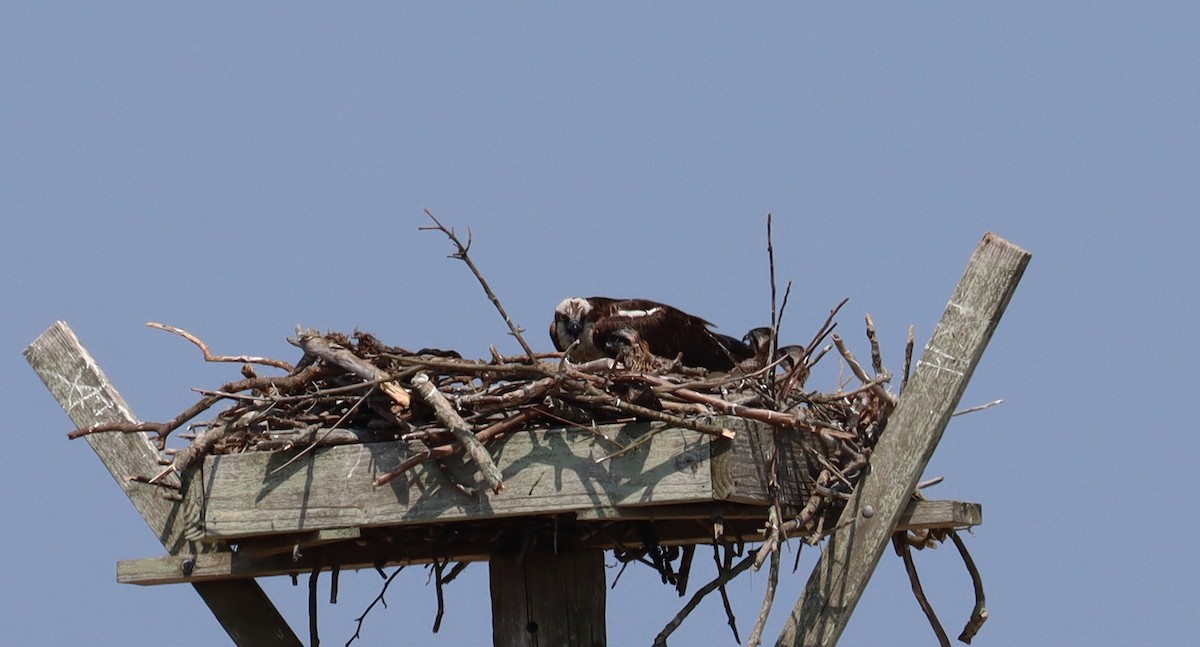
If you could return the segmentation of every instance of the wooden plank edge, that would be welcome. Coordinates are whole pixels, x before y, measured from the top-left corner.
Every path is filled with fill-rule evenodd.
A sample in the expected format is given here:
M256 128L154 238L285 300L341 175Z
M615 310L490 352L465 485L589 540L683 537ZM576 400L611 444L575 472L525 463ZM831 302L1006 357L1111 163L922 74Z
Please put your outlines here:
M320 557L305 557L304 546L313 547L339 541L352 541L359 536L357 528L309 533L310 543L301 547L298 559L293 559L291 544L282 552L263 553L256 548L235 553L211 553L192 555L180 555L124 560L117 562L117 581L124 584L151 585L221 581L294 574L311 571ZM977 503L948 500L911 502L902 516L897 531L939 528L963 528L982 524L982 506ZM346 559L338 566L343 570L353 570L398 564L425 563L435 558L469 562L488 561L487 546L477 550L467 550L427 557L414 556L381 560L378 551L348 549ZM646 516L630 516L640 511L630 510L620 520L650 520L709 519L714 508L710 508L708 515L696 516L697 508L685 505L682 510L671 511L646 509ZM739 518L746 518L750 510L732 511ZM596 516L593 521L614 521L610 517ZM679 545L679 541L668 541L663 545ZM647 508L668 508L672 506L651 506Z

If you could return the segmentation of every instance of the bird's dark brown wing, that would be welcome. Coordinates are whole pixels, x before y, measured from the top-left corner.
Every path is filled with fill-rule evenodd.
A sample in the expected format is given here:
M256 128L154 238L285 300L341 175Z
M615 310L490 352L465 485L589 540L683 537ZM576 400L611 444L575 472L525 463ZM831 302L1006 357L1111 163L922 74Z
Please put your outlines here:
M707 321L661 303L642 299L631 299L612 303L612 314L596 321L591 335L596 347L603 348L608 335L622 327L629 327L635 330L654 355L669 359L681 356L683 365L717 370L729 370L741 360L754 355L747 345L729 336L712 332Z

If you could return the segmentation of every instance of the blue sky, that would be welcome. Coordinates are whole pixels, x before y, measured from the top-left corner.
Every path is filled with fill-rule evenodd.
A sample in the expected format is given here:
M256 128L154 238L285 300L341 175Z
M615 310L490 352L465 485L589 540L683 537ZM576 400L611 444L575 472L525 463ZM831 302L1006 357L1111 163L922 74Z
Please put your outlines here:
M931 495L982 502L986 521L968 541L985 579L991 616L974 645L1185 643L1196 636L1197 571L1189 556L1197 533L1195 439L1187 427L1195 372L1200 185L1200 11L1188 3L873 4L831 8L771 4L740 10L706 3L420 6L217 3L212 5L5 3L0 20L0 211L8 224L0 257L2 415L7 442L1 477L5 641L14 644L223 644L224 634L189 586L143 588L115 584L115 561L163 552L85 444L65 440L71 425L21 357L21 350L56 319L69 321L140 417L163 420L235 374L236 366L203 364L195 347L142 324L156 320L190 329L219 352L298 357L285 340L297 323L322 329L371 331L392 344L457 348L469 357L518 348L468 272L439 235L418 231L424 207L475 239L473 256L537 350L551 348L544 331L556 302L569 295L642 296L677 304L737 334L770 318L764 216L774 213L777 274L794 285L783 334L805 341L843 296L842 335L864 352L861 317L874 316L889 366L898 367L909 324L923 345L981 235L992 230L1034 253L1033 260L963 400L965 406L1004 397L1005 405L953 420L926 474L947 477ZM485 566L475 564L449 588L444 628L433 636L434 593L418 570L402 575L357 644L480 644L490 637ZM844 636L844 644L908 645L934 642L897 560L888 553ZM648 644L681 604L652 574L629 572L609 598L610 644ZM916 555L926 587L948 630L956 633L971 609L970 585L952 547ZM325 644L343 644L380 581L368 573L343 579L340 604L320 608ZM677 644L733 644L716 600L706 603L675 635ZM283 579L263 584L302 636L305 632L306 591ZM766 576L760 573L732 585L743 636L754 621ZM803 583L802 574L784 577L768 634L773 637Z

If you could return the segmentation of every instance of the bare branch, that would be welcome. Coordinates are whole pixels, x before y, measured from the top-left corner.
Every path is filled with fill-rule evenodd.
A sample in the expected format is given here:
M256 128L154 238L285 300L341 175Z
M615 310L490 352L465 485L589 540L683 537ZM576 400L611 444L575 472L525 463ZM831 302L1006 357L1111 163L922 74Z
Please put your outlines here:
M349 647L354 641L361 637L361 631L366 617L375 606L381 603L386 609L387 605L384 597L388 588L399 573L404 569L404 565L400 565L390 576L385 576L382 570L379 571L381 575L385 577L385 581L380 592L364 611L356 620L356 630L353 636L345 643L345 647Z
M174 333L183 337L194 344L202 351L205 361L212 362L227 362L246 363L264 365L278 368L290 373L295 369L289 363L279 360L268 358L244 355L233 356L215 355L211 353L207 344L194 335L180 328L156 322L147 322L146 326Z
M952 416L958 416L985 410L1004 403L1004 399L997 399L984 404L974 406L958 410L953 413Z
M435 223L436 227L419 229L424 230L434 229L440 231L448 237L457 248L456 253L450 257L464 261L482 286L487 296L492 302L508 326L512 334L518 341L525 352L531 363L537 363L537 356L521 335L522 331L511 319L501 303L482 274L475 265L468 254L470 243L470 232L468 228L468 241L465 246L452 230L445 227L429 210L425 208L424 213Z
M433 410L439 422L452 433L464 447L471 459L479 469L491 489L497 494L504 489L501 473L489 454L462 418L454 409L425 373L420 373L412 379L412 384L417 393Z

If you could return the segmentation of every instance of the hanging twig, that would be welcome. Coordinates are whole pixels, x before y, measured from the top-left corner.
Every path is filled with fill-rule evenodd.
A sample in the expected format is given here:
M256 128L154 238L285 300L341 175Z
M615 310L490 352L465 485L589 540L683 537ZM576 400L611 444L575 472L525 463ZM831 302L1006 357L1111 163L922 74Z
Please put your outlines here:
M736 621L726 587L727 580L720 582L719 590L726 615L727 622L731 629L736 643L740 645L741 643L736 623ZM719 573L732 570L732 550L729 546L725 546L725 552L723 562L720 556L720 552L721 544L713 543L714 555L714 559ZM753 557L748 555L747 558Z
M904 532L898 532L893 535L893 544L897 553L902 557L912 590L922 610L928 619L941 647L950 647L951 643L928 600L925 595L918 576L912 556L912 552Z
M432 630L434 634L438 633L444 616L445 609L443 585L445 581L442 574L445 566L447 562L441 561L435 559L432 564L433 572L433 576L436 592L437 610Z
M719 572L716 578L697 590L685 605L656 637L653 646L658 647L666 647L668 638L682 623L686 618L707 595L721 587L734 578L751 567L754 561L754 556L752 552L731 568Z
M311 569L308 585L308 591L309 595L308 604L309 628L310 638L310 647L319 647L319 636L317 615L318 613L317 594L318 588L318 578L321 570L319 563Z
M377 604L382 604L384 608L388 608L384 597L388 588L392 582L404 568L402 564L389 576L385 576L381 568L379 572L385 579L383 586L379 593L356 620L356 630L353 636L345 643L345 647L348 647L361 636L361 631L366 617L375 606Z
M986 603L981 576L964 542L955 530L950 530L949 534L956 546L972 579L975 598L975 604L971 616L958 638L962 642L969 644L988 618L988 613L986 609Z
M453 230L445 227L429 210L425 208L424 213L435 223L436 227L420 227L419 230L435 230L440 231L448 237L458 250L451 257L464 261L476 277L489 299L494 305L525 352L531 363L537 363L537 356L524 339L522 335L523 330L512 321L498 298L492 290L486 280L470 258L468 253L471 242L471 234L468 228L468 241L466 245L461 242Z
M330 601L330 605L336 605L338 598L340 574L340 564L334 563L331 567Z
M680 565L678 571L676 583L676 591L680 597L685 596L696 547L693 543L682 547L681 552Z

